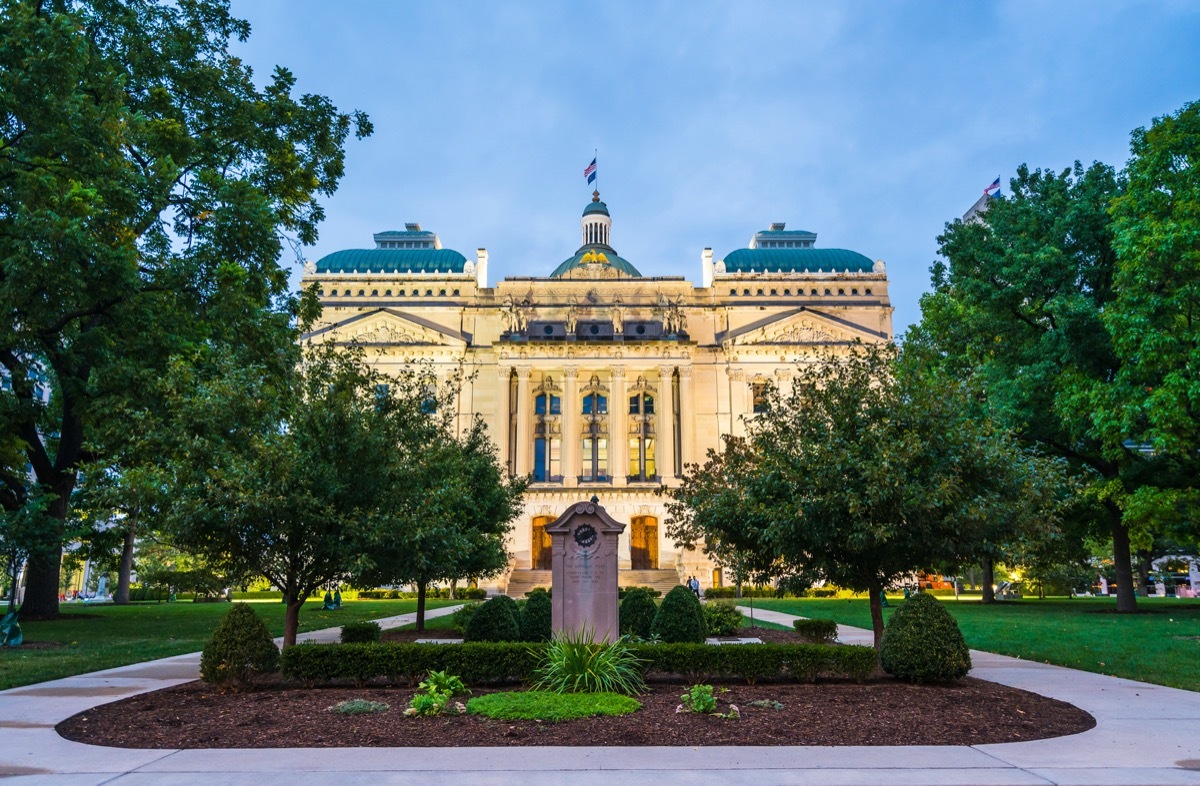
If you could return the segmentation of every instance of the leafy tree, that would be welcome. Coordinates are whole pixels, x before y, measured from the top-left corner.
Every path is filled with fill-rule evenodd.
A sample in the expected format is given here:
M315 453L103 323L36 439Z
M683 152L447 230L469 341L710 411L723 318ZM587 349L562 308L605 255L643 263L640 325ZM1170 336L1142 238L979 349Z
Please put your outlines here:
M929 564L960 564L971 557L992 519L1001 511L1025 508L1032 518L1036 501L1021 497L1022 478L1038 471L1039 459L1018 449L1011 437L967 413L961 388L943 377L898 363L896 349L884 346L853 347L844 357L829 356L799 367L792 391L771 391L768 409L748 423L747 454L736 459L742 472L725 476L727 514L702 517L700 523L740 549L780 561L792 573L869 593L877 648L884 628L879 593L897 577ZM673 496L680 502L696 498L697 490L712 485L706 467L689 473ZM682 532L674 519L667 523L673 534Z
M388 409L403 409L416 393L426 409L434 408L443 415L429 419L417 430L403 418L392 419L396 429L390 472L389 493L374 517L370 548L365 555L355 581L360 585L413 584L417 590L417 630L423 630L426 589L431 583L495 575L506 567L509 558L504 544L512 521L520 513L527 478L510 478L499 464L483 420L477 416L462 436L453 433L453 402L456 386L453 382L439 393L436 403L429 396L429 383L418 376L391 380L386 398Z
M247 39L250 25L229 14L228 0L9 0L0 9L0 290L0 307L7 321L0 333L0 363L6 383L0 391L0 502L11 513L44 496L54 532L30 550L24 615L29 618L56 616L61 548L80 463L105 454L97 426L180 359L202 350L241 357L241 365L279 372L292 363L280 349L293 341L296 300L286 295L287 273L278 265L283 238L311 245L323 214L317 196L332 193L343 172L343 145L353 125L360 137L371 132L365 115L340 113L324 96L293 94L295 78L279 67L260 89L249 67L229 51L230 41Z
M394 447L387 409L377 406L374 392L381 379L364 366L359 352L342 350L332 344L309 344L288 385L272 391L264 376L231 370L230 386L240 388L251 408L262 408L257 427L228 434L226 413L214 413L210 399L202 391L186 410L192 415L188 450L172 460L174 491L166 520L176 545L199 554L228 571L234 582L264 577L283 592L286 607L284 646L295 644L299 612L306 598L321 586L343 580L365 552L373 515L391 480L388 470ZM213 394L216 401L228 401L232 391L223 389ZM241 416L235 422L251 422Z
M1157 118L1150 127L1133 131L1126 187L1111 205L1116 263L1114 278L1115 300L1103 315L1120 362L1113 391L1097 408L1107 416L1103 423L1111 443L1129 440L1154 453L1154 481L1135 488L1125 503L1125 515L1139 547L1146 550L1157 532L1196 543L1200 538L1200 491L1195 482L1200 463L1200 249L1200 102L1191 102L1172 116Z

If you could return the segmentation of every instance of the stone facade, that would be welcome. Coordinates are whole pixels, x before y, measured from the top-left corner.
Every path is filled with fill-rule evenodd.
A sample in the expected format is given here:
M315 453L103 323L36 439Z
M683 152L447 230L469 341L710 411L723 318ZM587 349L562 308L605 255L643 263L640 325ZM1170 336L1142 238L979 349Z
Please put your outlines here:
M685 464L703 462L706 450L719 447L722 434L744 434L744 418L753 417L757 390L766 381L787 384L794 367L818 351L892 339L892 314L884 265L850 251L816 248L814 233L787 230L782 223L756 234L749 245L715 261L709 248L701 252L701 287L679 277L644 277L612 248L610 212L596 193L581 220L583 246L545 277L511 277L487 287L488 252L480 248L473 260L443 247L437 236L417 225L375 236L376 248L336 252L306 267L303 286L317 285L325 311L309 338L360 343L383 371L425 360L443 380L461 370L469 376L457 403L462 425L479 412L490 426L502 462L515 474L533 474L523 517L513 524L511 570L494 583L505 591L527 571L550 570L550 540L543 530L576 501L596 495L612 517L629 524L619 542L619 565L632 584L649 576L635 571L658 570L671 580L695 574L706 587L721 579L700 553L678 551L664 533L665 501L658 488L676 484Z

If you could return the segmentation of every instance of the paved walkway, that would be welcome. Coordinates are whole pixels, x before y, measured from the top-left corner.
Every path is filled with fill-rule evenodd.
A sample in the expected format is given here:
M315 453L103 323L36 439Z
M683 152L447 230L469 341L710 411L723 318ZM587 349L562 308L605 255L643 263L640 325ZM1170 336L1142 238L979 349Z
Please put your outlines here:
M106 748L65 741L54 732L54 724L94 705L196 679L199 655L189 654L0 692L0 777L8 784L120 785L245 784L264 786L336 783L340 786L415 783L424 786L520 783L524 786L570 783L585 786L683 783L692 786L738 783L759 785L788 784L1200 784L1200 694L972 651L975 676L1071 702L1097 717L1098 727L1081 734L1051 740L978 746L615 748L392 748L228 750L147 750ZM869 631L841 626L838 633L845 642L870 641ZM788 625L795 617L755 608L755 618ZM411 614L380 621L386 628L414 621ZM310 640L335 640L337 629L302 636ZM450 613L453 608L429 610L429 617Z

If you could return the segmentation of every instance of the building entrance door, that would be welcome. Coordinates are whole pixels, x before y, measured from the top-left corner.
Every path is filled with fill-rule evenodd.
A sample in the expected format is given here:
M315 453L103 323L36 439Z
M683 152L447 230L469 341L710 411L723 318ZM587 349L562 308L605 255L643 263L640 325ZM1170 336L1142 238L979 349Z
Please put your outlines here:
M652 570L658 568L658 533L657 518L650 516L634 516L631 521L630 535L631 553L631 569L636 570Z
M545 532L545 527L553 522L554 518L547 516L533 517L531 536L531 567L535 570L552 570L552 540L550 535Z

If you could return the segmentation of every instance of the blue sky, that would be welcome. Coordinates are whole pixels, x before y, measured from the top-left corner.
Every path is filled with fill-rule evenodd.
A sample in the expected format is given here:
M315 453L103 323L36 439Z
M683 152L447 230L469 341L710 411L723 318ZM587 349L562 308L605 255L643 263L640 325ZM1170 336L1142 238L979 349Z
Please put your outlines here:
M898 334L917 319L943 224L961 215L998 174L1005 188L1019 163L1058 170L1078 159L1124 166L1131 130L1200 97L1200 2L1009 2L511 2L330 2L326 0L233 0L234 12L253 23L253 35L238 51L264 77L276 63L294 70L301 90L329 95L340 108L366 110L375 124L375 136L348 144L346 177L329 201L319 243L305 253L313 260L338 249L371 247L371 233L417 221L470 258L478 246L490 250L490 282L508 275L546 275L579 246L578 218L591 193L581 173L598 148L600 190L613 215L612 245L645 275L681 275L699 283L701 249L711 247L720 259L775 220L818 233L818 246L848 248L887 262Z

